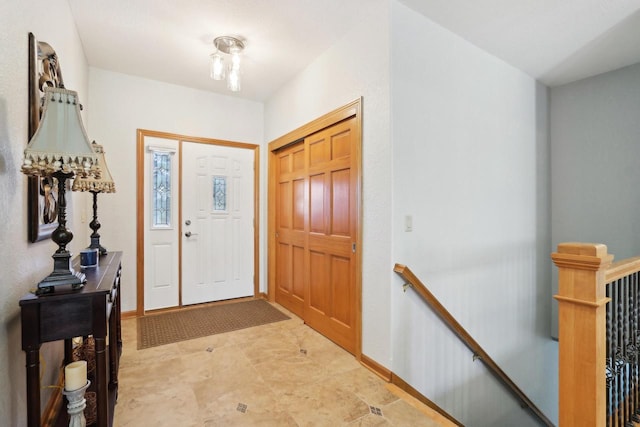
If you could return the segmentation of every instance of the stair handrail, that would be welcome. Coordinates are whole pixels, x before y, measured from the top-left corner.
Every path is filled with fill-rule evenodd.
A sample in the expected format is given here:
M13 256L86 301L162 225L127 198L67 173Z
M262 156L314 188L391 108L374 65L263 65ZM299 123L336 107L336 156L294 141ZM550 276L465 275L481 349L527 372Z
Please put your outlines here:
M407 282L403 286L405 291L409 287L413 288L423 299L435 313L456 336L470 349L474 356L474 360L479 358L488 369L516 398L520 403L523 408L527 408L542 422L547 426L552 427L556 427L545 415L526 395L510 378L477 342L426 287L410 269L405 265L396 263L394 267L394 271Z

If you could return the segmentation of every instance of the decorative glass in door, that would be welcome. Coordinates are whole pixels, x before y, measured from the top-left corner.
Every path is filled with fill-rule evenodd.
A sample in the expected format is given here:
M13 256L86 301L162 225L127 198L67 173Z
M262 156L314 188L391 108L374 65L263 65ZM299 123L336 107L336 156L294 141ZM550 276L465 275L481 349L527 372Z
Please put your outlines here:
M213 211L218 212L223 212L227 210L227 176L213 176Z
M171 226L171 160L170 153L157 152L153 152L153 168L152 172L153 178L152 205L153 228L162 228Z

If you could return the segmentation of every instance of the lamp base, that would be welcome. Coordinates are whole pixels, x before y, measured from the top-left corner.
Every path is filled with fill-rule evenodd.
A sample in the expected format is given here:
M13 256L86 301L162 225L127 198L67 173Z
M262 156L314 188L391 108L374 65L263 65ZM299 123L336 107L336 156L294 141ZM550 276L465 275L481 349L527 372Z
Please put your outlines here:
M90 236L91 240L91 243L88 249L98 249L99 254L100 256L108 254L106 248L102 247L100 243L100 235L97 231L100 229L101 225L98 219L98 210L97 199L98 191L91 191L93 198L93 219L89 225L93 232Z
M107 253L107 249L100 245L100 236L98 235L97 237L91 236L91 243L89 247L86 248L89 249L98 249L99 255L106 255Z
M54 271L48 276L38 283L37 295L50 293L54 291L56 286L67 285L71 285L71 289L78 289L83 287L86 282L86 276L83 272L78 272L72 269L69 262L70 258L70 253L66 251L54 253L52 257L54 260Z

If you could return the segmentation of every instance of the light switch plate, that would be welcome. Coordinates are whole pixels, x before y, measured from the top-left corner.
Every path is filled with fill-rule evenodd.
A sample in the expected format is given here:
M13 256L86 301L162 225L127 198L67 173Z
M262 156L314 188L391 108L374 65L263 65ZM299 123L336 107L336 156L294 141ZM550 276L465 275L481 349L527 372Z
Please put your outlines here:
M404 227L405 232L411 232L413 228L412 223L412 216L410 215L405 215L404 226Z

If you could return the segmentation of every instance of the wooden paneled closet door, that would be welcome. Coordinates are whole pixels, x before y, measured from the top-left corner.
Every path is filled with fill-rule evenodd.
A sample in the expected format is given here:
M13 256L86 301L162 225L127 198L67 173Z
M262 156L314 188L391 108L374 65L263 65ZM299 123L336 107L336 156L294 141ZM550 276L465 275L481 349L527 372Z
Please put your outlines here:
M280 150L277 154L277 175L276 204L277 208L276 219L276 301L297 315L303 318L304 302L304 281L305 251L307 238L305 222L305 188L307 181L305 159L305 145L303 141L295 145Z
M354 353L356 348L356 259L357 207L356 203L358 179L357 163L355 157L358 152L354 117L307 137L301 142L278 151L276 199L277 208L276 217L276 301L303 318L306 323L349 351Z

